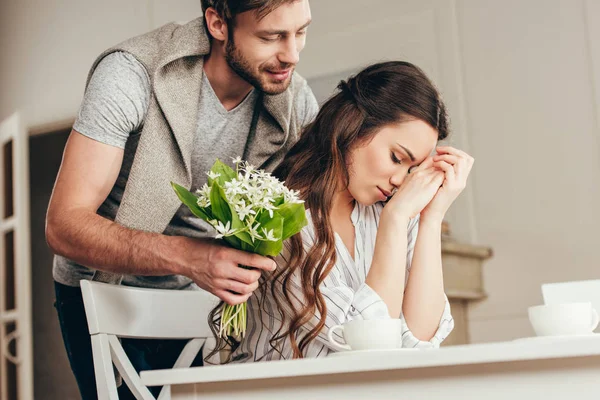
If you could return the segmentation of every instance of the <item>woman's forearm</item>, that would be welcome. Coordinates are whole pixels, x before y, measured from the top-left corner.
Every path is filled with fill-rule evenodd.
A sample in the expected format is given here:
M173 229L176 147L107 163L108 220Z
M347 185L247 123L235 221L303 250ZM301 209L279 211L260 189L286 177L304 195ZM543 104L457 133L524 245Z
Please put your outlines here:
M441 316L445 306L445 301L441 254L441 219L421 217L418 234L408 281L404 296L402 311L407 324L414 336L420 340L427 341L431 339L438 328Z
M374 253L371 266L368 274L366 278L366 282L382 299L387 305L390 317L395 318L399 318L402 310L405 276L405 264L407 249L407 233L409 218L397 215L390 214L386 214L385 209L381 216L380 223L378 228ZM401 260L400 264L397 260Z

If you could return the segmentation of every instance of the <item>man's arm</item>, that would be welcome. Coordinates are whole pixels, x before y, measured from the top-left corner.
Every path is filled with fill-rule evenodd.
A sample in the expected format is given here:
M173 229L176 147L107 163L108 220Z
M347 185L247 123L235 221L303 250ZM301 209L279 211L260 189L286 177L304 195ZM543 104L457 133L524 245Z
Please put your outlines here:
M46 235L49 246L56 253L90 267L123 274L144 275L161 275L174 274L183 272L177 268L172 240L162 235L132 231L98 215L96 211L109 194L117 178L123 158L123 149L101 143L82 135L73 130L67 142L62 162L49 205L46 223ZM135 258L139 262L132 262Z
M210 240L202 240L183 237L175 237L129 229L97 215L96 211L109 194L117 178L123 158L123 150L88 138L73 130L66 144L62 162L49 205L46 222L46 236L48 244L55 253L92 268L121 274L144 275L162 275L177 274L190 277L201 287L211 292L231 304L235 304L245 301L256 288L260 271L239 268L238 263L270 271L275 265L270 259L221 246Z

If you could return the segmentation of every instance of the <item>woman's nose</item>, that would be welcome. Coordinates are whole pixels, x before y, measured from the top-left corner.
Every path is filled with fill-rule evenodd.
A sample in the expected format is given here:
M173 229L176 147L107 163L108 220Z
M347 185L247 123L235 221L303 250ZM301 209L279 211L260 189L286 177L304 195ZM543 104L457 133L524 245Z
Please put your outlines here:
M408 169L406 168L401 168L395 173L394 173L390 179L390 183L396 188L398 188L402 183L406 177L408 173Z

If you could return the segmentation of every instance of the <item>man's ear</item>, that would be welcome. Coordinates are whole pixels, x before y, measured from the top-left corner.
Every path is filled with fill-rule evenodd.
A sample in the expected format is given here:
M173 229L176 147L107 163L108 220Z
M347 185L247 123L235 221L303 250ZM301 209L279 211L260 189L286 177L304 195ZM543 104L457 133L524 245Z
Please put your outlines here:
M211 36L217 40L221 41L225 41L228 36L227 25L225 21L218 14L214 8L210 7L205 10L205 19L208 30Z

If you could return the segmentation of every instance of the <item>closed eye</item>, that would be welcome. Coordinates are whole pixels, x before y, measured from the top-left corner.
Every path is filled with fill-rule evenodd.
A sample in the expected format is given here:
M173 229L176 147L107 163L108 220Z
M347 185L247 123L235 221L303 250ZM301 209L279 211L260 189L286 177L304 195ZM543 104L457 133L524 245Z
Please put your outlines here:
M398 159L396 155L393 153L395 152L391 152L391 158L393 162L397 164L401 164L402 162L402 160Z

